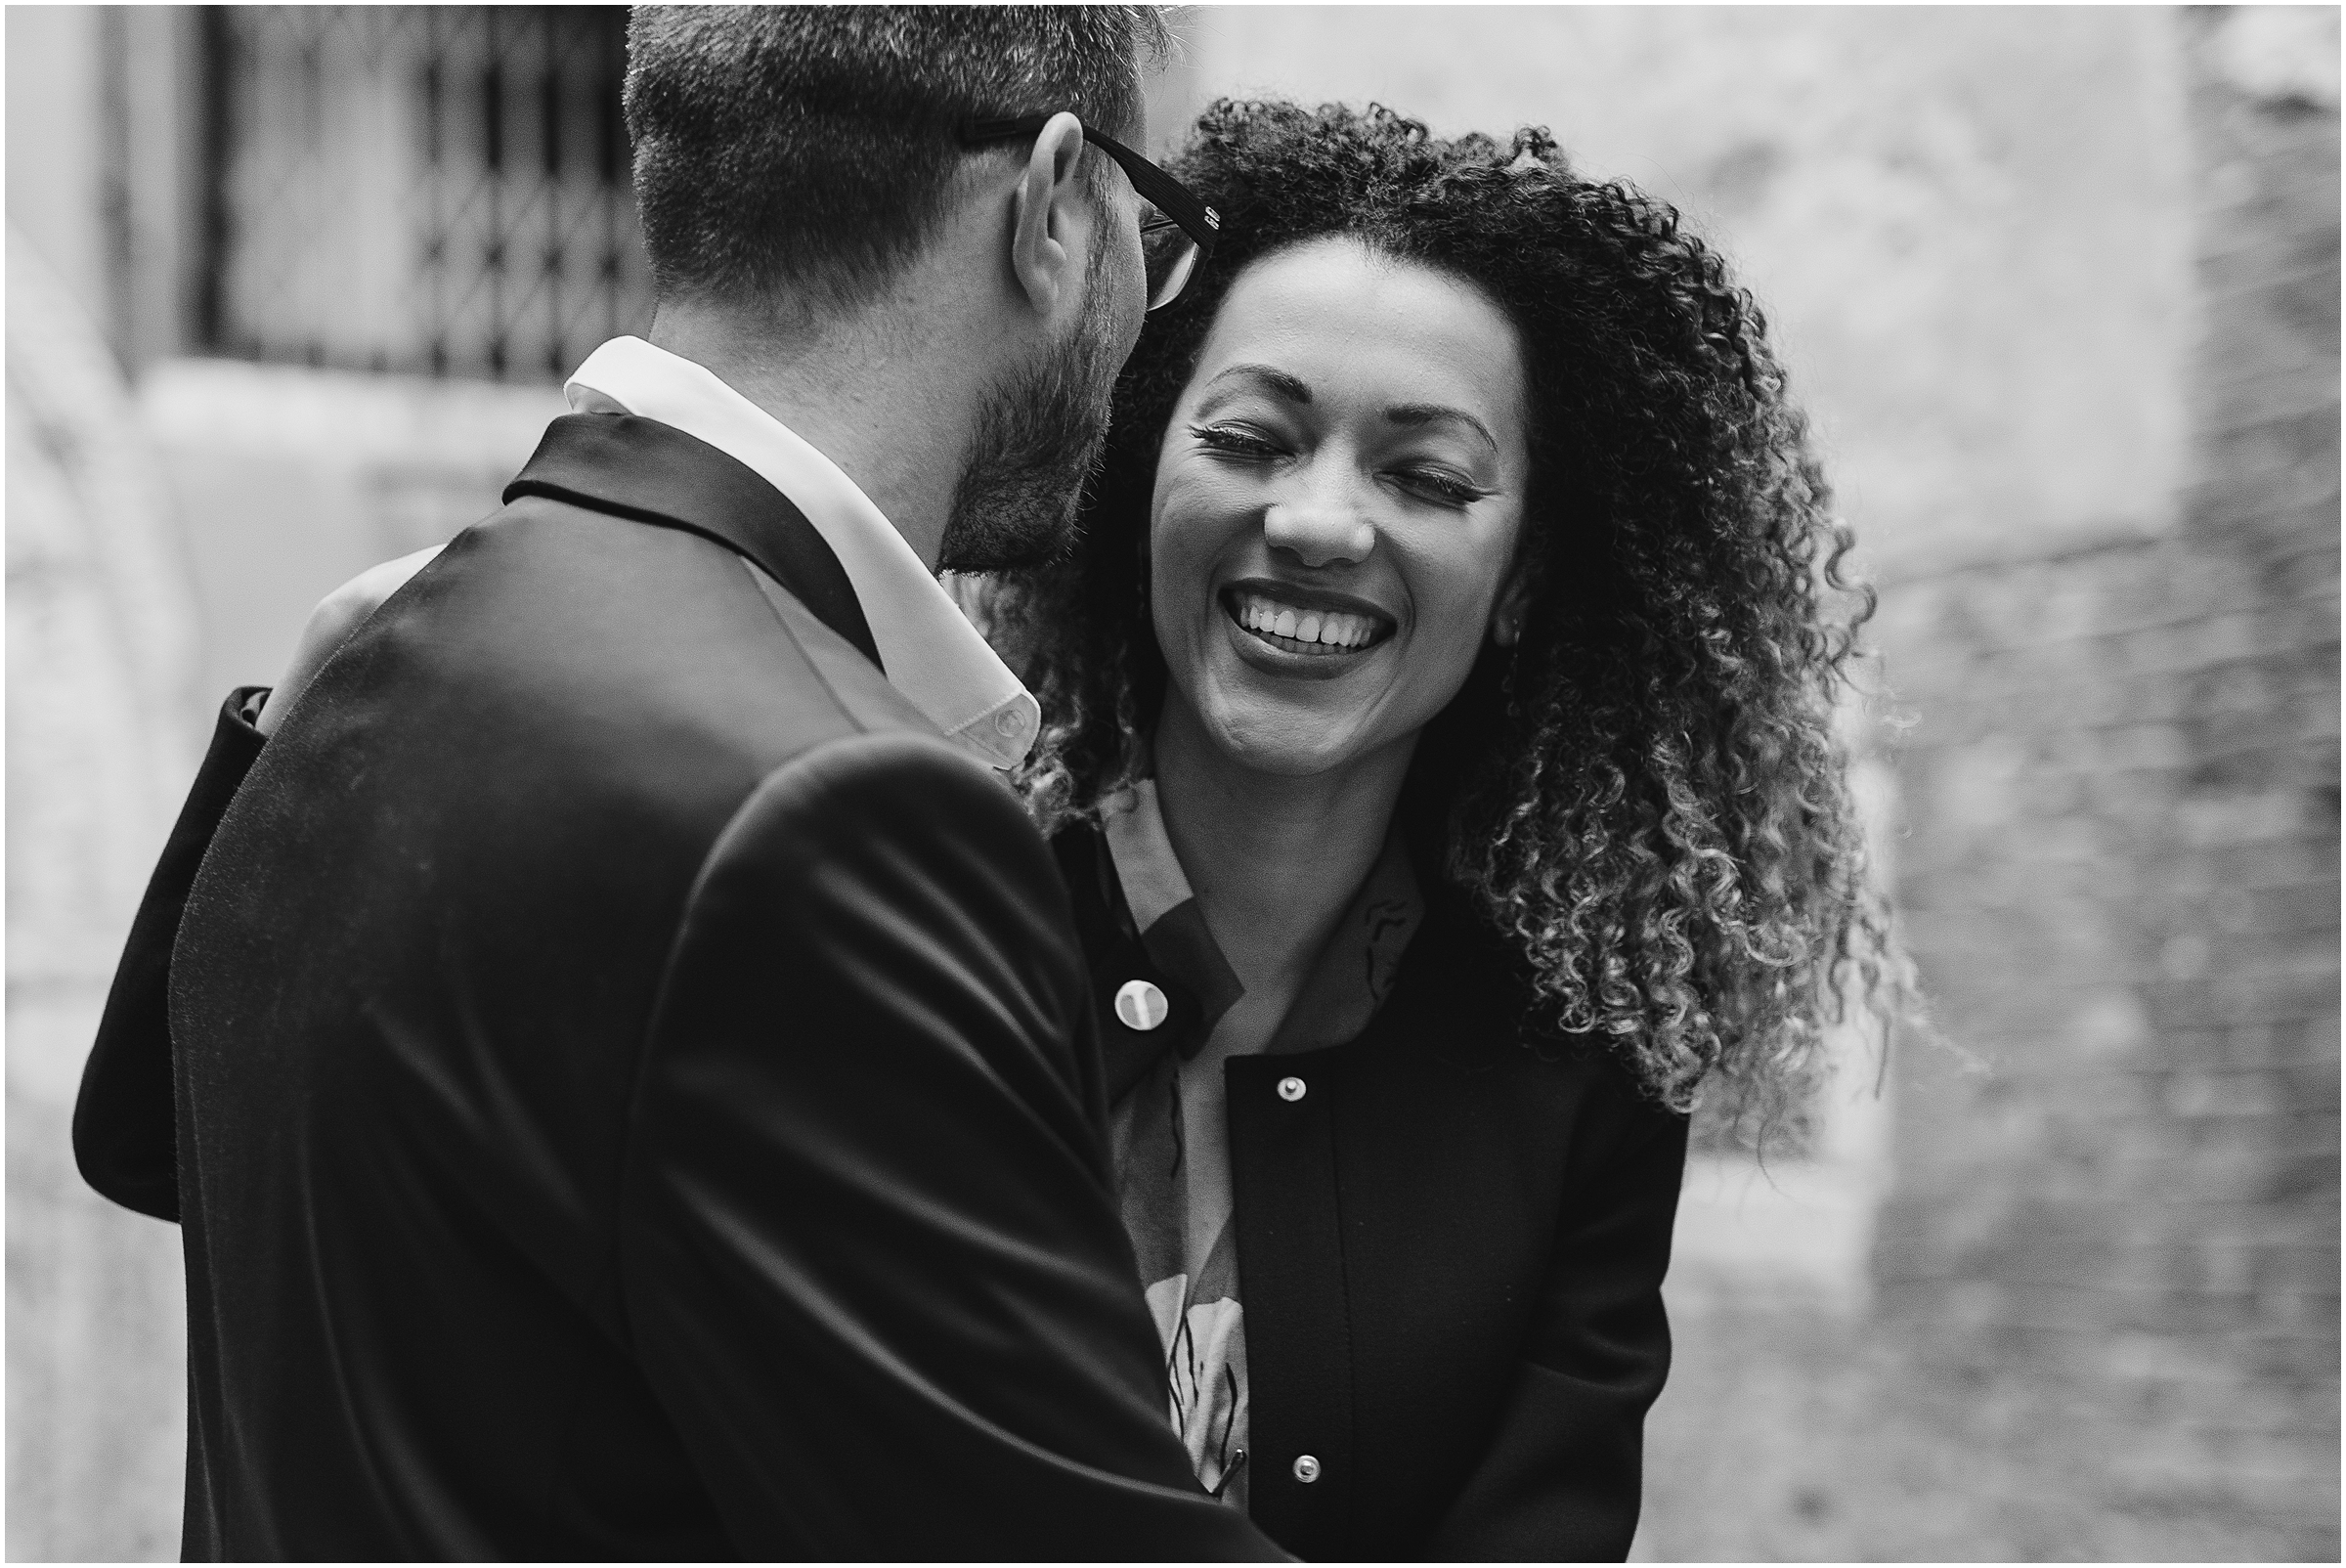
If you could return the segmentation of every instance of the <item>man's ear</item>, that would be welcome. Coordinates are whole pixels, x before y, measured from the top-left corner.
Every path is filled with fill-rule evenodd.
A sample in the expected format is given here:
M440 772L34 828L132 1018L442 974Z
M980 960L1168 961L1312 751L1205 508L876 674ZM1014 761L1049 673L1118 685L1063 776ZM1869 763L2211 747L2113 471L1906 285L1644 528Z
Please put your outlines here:
M1014 277L1036 312L1047 318L1056 313L1064 296L1081 285L1080 274L1089 253L1088 227L1096 219L1086 198L1081 169L1082 124L1073 113L1063 111L1052 116L1037 137L1014 195L1011 258Z

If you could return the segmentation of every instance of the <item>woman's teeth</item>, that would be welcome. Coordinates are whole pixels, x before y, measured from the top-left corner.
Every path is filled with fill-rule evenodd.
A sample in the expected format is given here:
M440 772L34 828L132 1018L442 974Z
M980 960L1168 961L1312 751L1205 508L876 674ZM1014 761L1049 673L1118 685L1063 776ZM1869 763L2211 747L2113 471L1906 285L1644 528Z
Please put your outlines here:
M1254 594L1239 594L1234 615L1243 628L1260 635L1301 645L1292 651L1330 653L1352 651L1372 642L1377 634L1377 623L1369 617L1331 611L1305 609Z

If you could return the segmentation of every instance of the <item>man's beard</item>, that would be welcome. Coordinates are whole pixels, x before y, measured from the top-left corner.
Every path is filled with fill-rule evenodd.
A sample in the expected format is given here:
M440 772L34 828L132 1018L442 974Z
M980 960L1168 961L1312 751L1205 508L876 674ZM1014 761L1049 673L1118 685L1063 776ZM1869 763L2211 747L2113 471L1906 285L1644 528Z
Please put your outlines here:
M1101 463L1119 361L1112 351L1113 327L1096 260L1089 299L1066 343L1042 364L1014 372L989 390L980 406L970 454L956 491L939 547L939 569L960 572L994 572L1045 565L1071 543L1083 485Z

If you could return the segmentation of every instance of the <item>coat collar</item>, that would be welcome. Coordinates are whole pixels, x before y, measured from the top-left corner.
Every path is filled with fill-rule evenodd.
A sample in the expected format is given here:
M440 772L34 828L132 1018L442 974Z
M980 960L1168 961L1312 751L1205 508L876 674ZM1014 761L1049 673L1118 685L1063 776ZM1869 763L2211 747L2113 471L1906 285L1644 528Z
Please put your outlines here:
M533 495L703 536L749 559L776 580L816 617L879 667L881 662L866 616L836 554L794 503L748 466L713 446L658 421L627 414L565 414L551 422L536 453L502 494L505 503Z
M1110 1104L1134 1086L1169 1049L1192 1059L1244 989L1207 927L1167 837L1151 780L1140 782L1099 827L1081 823L1063 830L1055 841L1093 980L1093 994ZM1296 1054L1346 1043L1367 1028L1389 995L1425 915L1426 904L1402 837L1396 831L1340 916L1300 993L1262 1050L1273 1055ZM1122 1016L1115 997L1135 980L1155 986L1165 999L1167 1013L1153 1028L1135 1028Z

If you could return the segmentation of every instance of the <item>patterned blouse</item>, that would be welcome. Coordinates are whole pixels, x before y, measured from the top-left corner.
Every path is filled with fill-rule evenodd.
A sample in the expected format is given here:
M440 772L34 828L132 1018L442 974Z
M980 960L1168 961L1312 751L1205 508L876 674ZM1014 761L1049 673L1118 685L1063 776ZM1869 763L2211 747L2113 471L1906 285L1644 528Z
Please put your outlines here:
M1110 1107L1111 1151L1122 1212L1166 1358L1170 1419L1207 1492L1241 1510L1247 1505L1247 1375L1221 1067L1230 1056L1312 1051L1343 1043L1360 1034L1389 991L1401 958L1422 918L1423 904L1406 851L1395 833L1344 912L1278 1029L1224 1027L1243 989L1208 930L1165 832L1152 782L1136 786L1128 808L1106 817L1105 836L1132 927L1152 961L1198 999L1198 1017L1186 1027L1167 1026L1164 1054ZM1147 1029L1165 1010L1144 994L1117 1003L1128 1023Z

